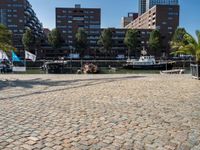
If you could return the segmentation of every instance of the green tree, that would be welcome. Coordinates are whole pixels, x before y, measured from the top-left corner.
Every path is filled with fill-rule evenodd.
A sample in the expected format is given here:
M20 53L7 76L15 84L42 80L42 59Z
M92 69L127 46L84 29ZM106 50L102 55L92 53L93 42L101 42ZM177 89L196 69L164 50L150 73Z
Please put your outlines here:
M181 44L188 44L188 43L185 39L184 37L187 32L186 31L184 28L177 28L172 38L172 42L171 40L170 45L172 53L172 54L176 54L174 55L178 54L175 52L178 51L179 47L183 45Z
M88 45L87 34L84 29L78 29L78 30L75 36L76 38L76 48L80 54L81 58L82 57L85 51L86 50Z
M172 51L172 54L177 54L175 55L182 54L191 55L195 56L197 62L200 63L200 30L197 30L196 32L197 40L191 35L190 34L186 32L183 37L183 40L178 42L174 42L171 46L172 49L175 49L173 53Z
M107 56L108 53L111 54L112 46L112 34L113 36L112 31L111 29L104 29L101 34L100 39L99 38L98 44L102 46L103 48L103 50ZM102 49L101 50L102 52Z
M8 50L14 49L14 47L12 45L12 34L4 25L0 24L0 49L7 51Z
M48 41L50 45L54 48L60 48L62 45L63 40L60 32L58 29L54 29L49 33L48 37Z
M133 51L135 55L136 51L136 50L138 46L138 41L139 43L138 38L138 31L134 29L131 29L127 31L125 37L124 42L125 44L128 48L128 55L129 59L132 51Z
M33 33L29 28L28 31L27 29L23 35L22 40L23 46L24 44L25 49L30 50L34 48L36 43L35 44L36 40L36 39Z
M172 41L175 42L182 42L184 39L184 35L187 33L185 29L183 28L177 28L172 38Z
M159 30L153 30L150 34L149 43L149 47L152 52L154 52L155 56L157 56L158 51L160 51L162 47L161 35L160 34Z

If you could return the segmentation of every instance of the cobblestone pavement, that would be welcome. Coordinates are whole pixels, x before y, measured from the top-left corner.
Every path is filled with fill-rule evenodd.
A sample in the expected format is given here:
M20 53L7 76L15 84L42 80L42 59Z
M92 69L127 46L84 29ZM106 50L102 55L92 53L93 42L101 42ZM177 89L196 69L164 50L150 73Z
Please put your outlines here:
M189 75L180 76L176 75L163 76L159 75L98 75L94 76L90 75L56 75L0 75L0 150L85 150L89 149L94 150L116 150L120 149L127 150L200 150L200 82L192 79Z

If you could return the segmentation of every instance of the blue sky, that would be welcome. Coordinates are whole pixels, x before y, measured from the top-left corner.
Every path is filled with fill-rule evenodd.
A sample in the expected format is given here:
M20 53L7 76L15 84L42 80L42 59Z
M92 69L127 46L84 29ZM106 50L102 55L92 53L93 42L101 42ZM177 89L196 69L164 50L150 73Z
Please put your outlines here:
M133 12L133 11L137 12L138 8L138 0L29 0L33 7L38 17L43 24L44 28L45 27L51 28L49 29L55 28L55 8L58 7L74 7L75 4L81 4L83 8L84 7L94 7L101 8L102 14L101 19L102 17L102 27L120 27L121 23L121 17L125 16L129 12ZM180 16L180 25L181 27L185 27L188 32L194 35L195 31L195 30L199 29L200 31L200 15L199 11L200 7L200 0L179 0L180 2L181 9Z

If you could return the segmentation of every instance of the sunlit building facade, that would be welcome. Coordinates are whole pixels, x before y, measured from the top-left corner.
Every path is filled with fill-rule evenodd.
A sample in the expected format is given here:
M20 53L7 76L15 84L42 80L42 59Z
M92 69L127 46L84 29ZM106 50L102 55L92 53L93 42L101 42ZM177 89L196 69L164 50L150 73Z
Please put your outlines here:
M42 24L37 17L36 14L32 8L32 7L28 0L0 0L0 23L6 26L13 34L13 44L17 49L22 51L23 49L22 41L22 37L26 29L31 29L34 34L36 38L43 37L43 28Z

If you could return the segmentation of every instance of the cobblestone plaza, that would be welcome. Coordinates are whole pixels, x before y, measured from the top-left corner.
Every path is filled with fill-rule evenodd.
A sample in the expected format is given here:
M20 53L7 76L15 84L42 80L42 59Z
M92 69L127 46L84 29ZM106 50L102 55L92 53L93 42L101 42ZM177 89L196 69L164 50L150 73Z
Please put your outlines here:
M191 79L191 75L171 75L167 76L155 75L142 75L56 75L0 75L0 150L42 150L85 150L89 149L94 150L100 149L105 150L115 150L119 149L128 150L200 150L200 85L199 81Z

